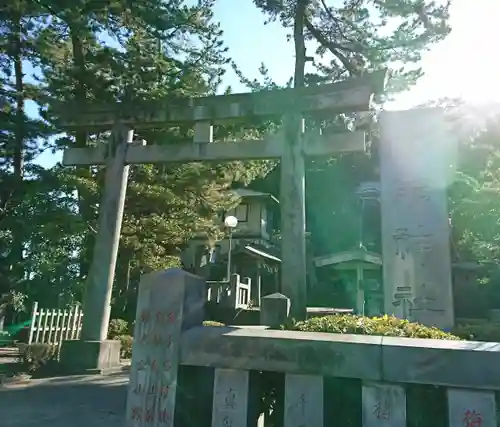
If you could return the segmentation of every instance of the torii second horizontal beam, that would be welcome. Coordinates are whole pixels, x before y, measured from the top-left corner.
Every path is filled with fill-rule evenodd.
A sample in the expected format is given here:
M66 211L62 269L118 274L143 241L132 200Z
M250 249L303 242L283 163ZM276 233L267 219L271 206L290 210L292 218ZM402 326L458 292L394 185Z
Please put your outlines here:
M210 143L196 143L190 142L175 144L142 146L131 144L128 148L126 159L126 164L144 164L177 163L204 161L218 161L222 162L238 160L259 160L280 158L282 154L282 141L275 136L262 140L248 140L232 142ZM304 155L308 157L315 157L345 152L360 151L365 150L365 133L360 131L337 134L333 134L325 136L311 135L305 137L304 150ZM69 148L64 151L63 162L64 166L87 165L102 165L106 163L106 144L96 148Z

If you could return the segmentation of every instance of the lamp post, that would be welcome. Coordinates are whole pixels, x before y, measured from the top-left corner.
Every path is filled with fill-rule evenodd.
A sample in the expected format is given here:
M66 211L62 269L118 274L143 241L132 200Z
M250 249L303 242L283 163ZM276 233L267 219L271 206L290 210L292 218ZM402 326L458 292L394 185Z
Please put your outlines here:
M238 219L234 216L227 216L224 221L224 223L229 232L229 247L228 254L227 275L227 280L230 280L231 272L231 267L232 245L232 236L233 230L237 227L238 221Z

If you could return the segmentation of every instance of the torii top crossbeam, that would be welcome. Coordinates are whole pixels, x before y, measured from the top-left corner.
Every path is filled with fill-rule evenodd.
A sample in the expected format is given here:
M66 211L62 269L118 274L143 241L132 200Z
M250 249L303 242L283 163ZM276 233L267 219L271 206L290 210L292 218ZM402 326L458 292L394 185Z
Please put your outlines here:
M104 105L96 103L89 105L64 106L65 118L62 126L67 129L84 128L90 131L108 129L119 119L124 125L130 126L136 129L184 122L209 121L213 123L220 123L254 116L265 117L282 116L290 112L306 114L310 112L325 110L335 113L348 113L368 110L372 96L384 90L387 74L386 70L380 70L360 77L330 84L294 89L268 90L250 93L209 96L193 98L169 98L157 101L135 102L131 106L120 103Z

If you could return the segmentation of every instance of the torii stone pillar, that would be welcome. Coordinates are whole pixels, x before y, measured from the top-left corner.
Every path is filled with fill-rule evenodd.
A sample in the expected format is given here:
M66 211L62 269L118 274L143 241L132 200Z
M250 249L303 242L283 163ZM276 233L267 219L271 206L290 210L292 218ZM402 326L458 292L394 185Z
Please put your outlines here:
M104 191L99 208L98 232L96 237L91 268L87 279L83 322L80 340L64 341L61 349L60 360L66 371L82 373L112 369L120 366L120 341L108 340L107 336L110 317L110 303L122 223L129 172L129 167L125 162L128 147L133 138L133 131L117 124L113 130L111 140L109 144L106 163Z

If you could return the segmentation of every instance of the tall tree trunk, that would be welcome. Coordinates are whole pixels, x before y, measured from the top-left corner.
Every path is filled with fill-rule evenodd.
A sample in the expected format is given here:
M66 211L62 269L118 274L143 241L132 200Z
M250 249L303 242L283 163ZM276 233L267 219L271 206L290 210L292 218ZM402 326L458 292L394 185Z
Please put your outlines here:
M296 59L295 59L294 82L294 87L303 87L304 85L305 68L306 58L306 52L304 36L304 26L306 9L309 2L309 0L298 0L296 8L294 24L294 40Z
M305 198L304 194L305 170L302 143L303 116L296 109L299 105L294 105L295 110L290 114L284 115L284 136L286 140L281 161L281 174L280 197L282 204L281 228L283 235L281 244L283 265L288 265L286 269L281 268L281 292L289 298L291 302L290 316L298 320L306 319L307 303L307 274L305 228ZM294 78L294 87L298 88L304 86L305 46L303 32L304 17L307 0L298 0L295 13L294 32L294 39L296 55Z
M13 136L9 150L12 157L12 178L10 182L3 184L10 187L10 193L8 197L12 200L16 211L11 220L10 230L12 238L6 259L7 270L4 278L5 282L0 285L2 301L0 301L0 330L2 329L9 303L9 292L15 289L24 277L23 264L23 252L24 238L22 217L18 209L22 202L24 194L24 159L25 125L24 111L25 103L23 66L22 61L23 57L22 20L21 12L12 7L10 14L7 54L13 65L15 84L15 110Z
M85 65L85 54L83 42L78 29L80 25L73 25L69 27L73 53L73 63L75 79L75 87L74 94L77 105L84 105L87 101L87 91ZM95 237L88 227L80 253L80 277L84 278L88 276ZM94 220L94 212L91 203L91 194L81 187L78 192L79 206L79 211L85 223L90 225ZM79 130L75 132L75 147L84 149L87 145L87 132L84 130ZM77 173L80 177L89 179L91 175L91 168L87 166L77 167Z
M13 152L13 180L14 188L13 197L17 205L21 205L24 195L24 155L25 133L25 106L24 79L22 59L22 23L20 14L15 14L12 25L11 41L15 80L16 98L15 130ZM23 252L24 238L22 218L18 215L12 230L12 245L10 258L12 278L14 282L14 285L23 279Z

